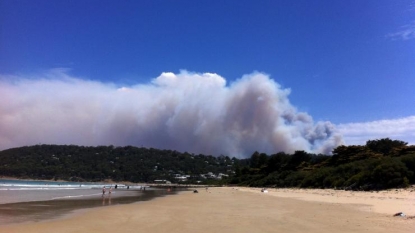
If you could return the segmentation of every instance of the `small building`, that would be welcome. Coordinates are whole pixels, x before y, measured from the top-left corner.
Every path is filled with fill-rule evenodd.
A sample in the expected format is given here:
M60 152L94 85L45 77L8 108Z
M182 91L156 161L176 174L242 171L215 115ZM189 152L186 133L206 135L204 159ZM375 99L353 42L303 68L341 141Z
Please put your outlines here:
M171 182L167 180L154 180L154 183L159 184L171 184Z

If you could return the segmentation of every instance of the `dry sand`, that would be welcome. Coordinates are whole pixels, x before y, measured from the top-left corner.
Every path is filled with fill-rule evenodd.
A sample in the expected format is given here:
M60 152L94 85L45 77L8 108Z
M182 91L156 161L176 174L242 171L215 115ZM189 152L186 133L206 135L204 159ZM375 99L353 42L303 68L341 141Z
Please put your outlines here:
M389 232L415 232L415 219L400 217L391 217L395 212L404 211L409 216L414 215L415 191L407 190L376 192L370 193L327 190L275 189L268 189L269 193L261 193L260 189L242 188L231 188L209 188L209 190L199 189L199 193L183 192L177 195L162 197L150 201L131 204L105 207L82 211L62 219L51 220L46 222L0 226L0 232L14 233L53 232L67 233L72 232L121 232L125 233L134 232L148 232L152 233L167 232L193 233L198 232L225 232L229 233L256 232Z

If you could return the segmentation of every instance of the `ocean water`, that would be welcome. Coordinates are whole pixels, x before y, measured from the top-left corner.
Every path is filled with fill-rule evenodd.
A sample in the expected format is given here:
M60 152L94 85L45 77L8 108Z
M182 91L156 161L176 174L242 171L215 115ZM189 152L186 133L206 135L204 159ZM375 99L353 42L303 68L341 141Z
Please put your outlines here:
M48 181L4 180L6 179L0 179L0 225L24 222L33 221L34 222L53 219L70 213L76 210L90 208L121 204L126 204L141 201L146 201L158 197L176 193L167 189L157 189L138 185L128 186L121 184L117 184L117 189L115 189L115 184L103 183L54 182ZM102 187L106 187L106 194L102 195ZM107 193L111 186L112 188L111 194Z
M98 197L102 197L102 188L106 187L107 193L110 187L113 187L112 197L116 197L121 195L135 195L129 192L127 193L121 191L126 191L128 187L128 191L141 190L146 188L148 191L149 187L141 186L127 186L122 184L96 183L61 182L47 181L16 180L10 180L0 179L0 204L25 202L41 201L63 199L74 199L81 198L81 199ZM115 189L115 185L117 185L117 189Z

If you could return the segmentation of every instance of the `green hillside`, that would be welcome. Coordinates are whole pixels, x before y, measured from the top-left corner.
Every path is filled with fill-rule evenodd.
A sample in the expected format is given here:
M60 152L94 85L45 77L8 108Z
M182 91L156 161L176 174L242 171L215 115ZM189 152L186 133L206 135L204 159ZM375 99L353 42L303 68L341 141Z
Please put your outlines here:
M391 188L404 187L415 183L415 146L409 146L404 142L387 138L378 140L372 140L361 146L340 146L334 149L332 155L312 154L301 150L291 154L280 152L272 155L256 152L248 159L238 159L225 156L197 155L168 150L161 150L150 148L102 146L94 147L89 147L69 145L38 145L9 149L0 152L0 176L34 179L48 179L78 181L101 181L106 180L140 182L154 182L154 180L166 180L176 183L224 184L263 187L333 188L359 190L374 190Z

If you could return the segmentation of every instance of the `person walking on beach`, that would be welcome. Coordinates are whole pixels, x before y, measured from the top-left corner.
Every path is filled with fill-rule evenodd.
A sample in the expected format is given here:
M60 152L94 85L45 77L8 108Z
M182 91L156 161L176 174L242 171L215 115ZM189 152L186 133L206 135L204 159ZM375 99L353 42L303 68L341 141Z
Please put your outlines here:
M110 195L112 192L112 187L110 187L109 192Z
M106 192L106 190L105 185L102 190L102 195L104 196Z

